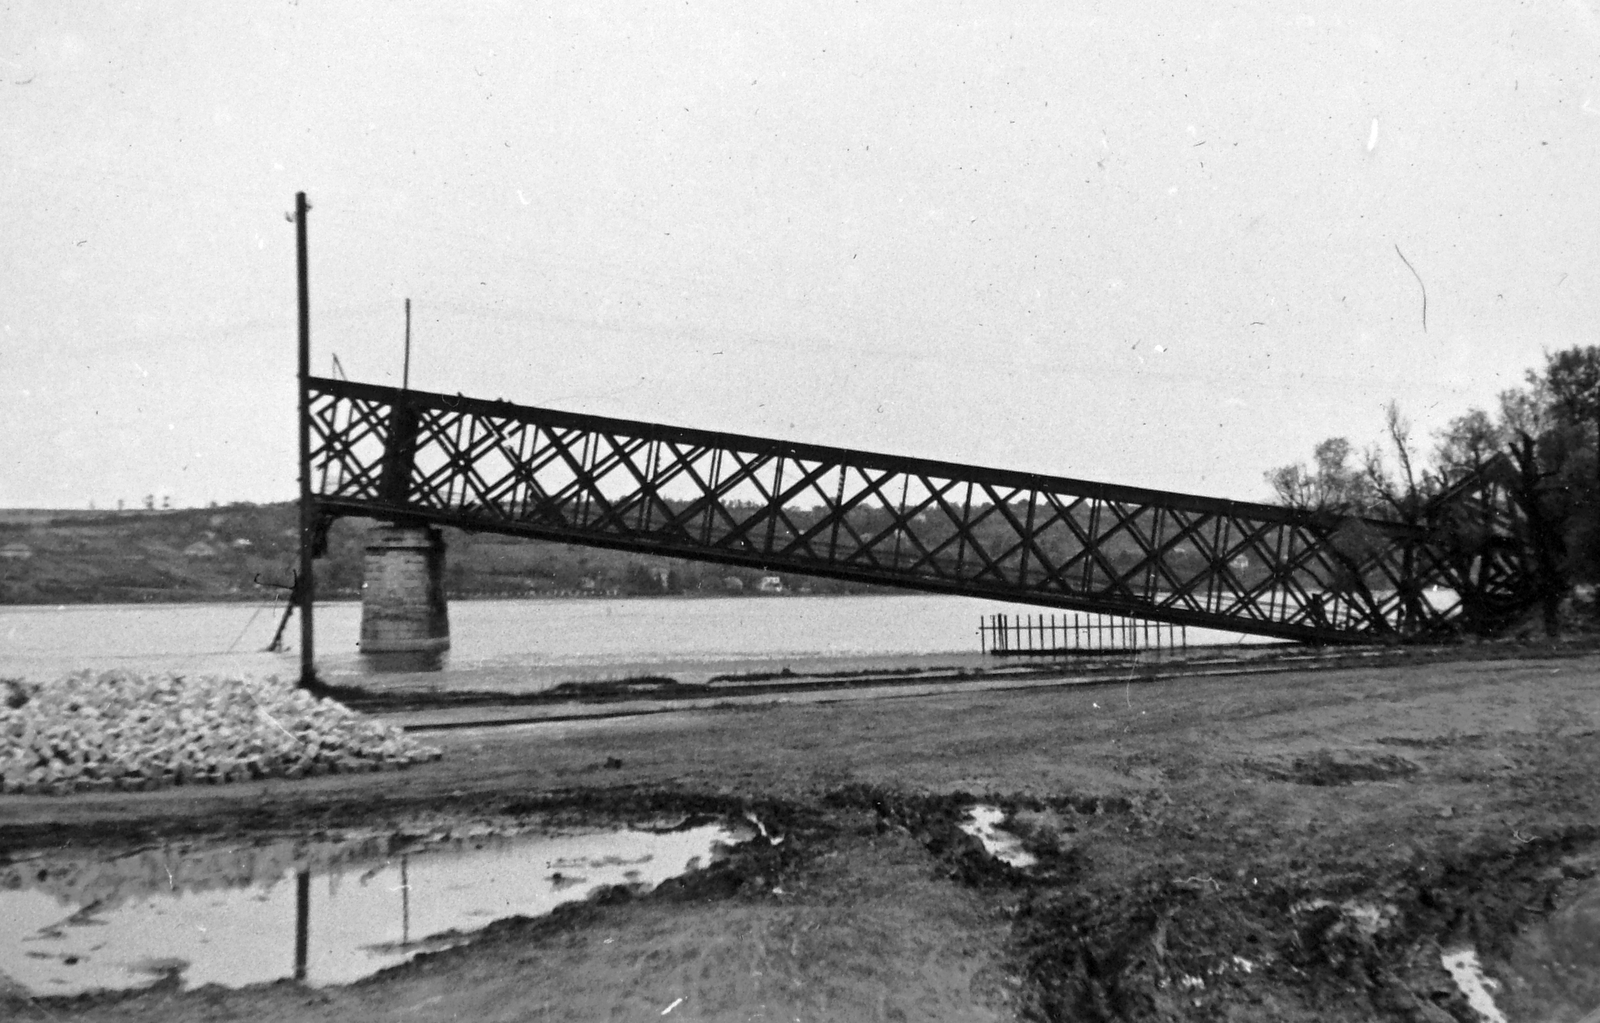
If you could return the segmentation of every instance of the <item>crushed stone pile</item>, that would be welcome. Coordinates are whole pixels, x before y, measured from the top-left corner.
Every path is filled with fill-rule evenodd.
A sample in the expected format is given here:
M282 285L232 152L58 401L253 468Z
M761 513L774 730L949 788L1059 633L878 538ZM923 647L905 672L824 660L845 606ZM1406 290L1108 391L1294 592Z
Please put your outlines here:
M125 671L81 672L44 685L0 679L0 793L67 794L80 791L147 790L182 784L212 784L270 778L296 778L339 772L389 770L440 758L440 750L418 743L396 728L367 718L331 700L318 698L288 682L210 676L142 675Z

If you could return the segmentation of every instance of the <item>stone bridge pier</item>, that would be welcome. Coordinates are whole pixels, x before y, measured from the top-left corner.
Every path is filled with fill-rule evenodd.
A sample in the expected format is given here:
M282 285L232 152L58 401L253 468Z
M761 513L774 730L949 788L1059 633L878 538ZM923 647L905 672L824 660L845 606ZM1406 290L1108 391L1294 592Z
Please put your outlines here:
M444 541L438 529L424 525L387 524L373 527L365 550L360 649L364 655L440 655L450 648L448 612L444 586Z

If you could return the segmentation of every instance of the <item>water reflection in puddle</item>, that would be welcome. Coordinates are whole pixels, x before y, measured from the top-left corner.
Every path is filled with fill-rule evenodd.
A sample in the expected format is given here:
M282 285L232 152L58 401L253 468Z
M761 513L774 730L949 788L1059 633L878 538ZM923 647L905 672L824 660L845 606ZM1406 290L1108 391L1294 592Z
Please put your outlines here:
M496 918L541 915L607 886L633 885L645 890L721 856L728 846L752 836L715 825L665 832L637 831L562 835L480 836L467 841L438 839L404 847L386 838L321 844L289 843L244 848L156 849L105 861L27 860L0 871L0 974L34 995L68 995L90 990L139 988L175 972L186 987L216 984L235 987L297 977L315 986L349 983L419 954L459 943Z
M1474 949L1467 948L1442 953L1440 961L1479 1018L1489 1023L1509 1023L1495 1002L1494 994L1502 986L1484 973Z
M978 839L990 855L1013 867L1021 869L1035 866L1037 859L1023 848L1021 840L1016 836L997 827L1006 819L1006 812L996 807L980 805L971 808L965 821L959 825L961 830Z

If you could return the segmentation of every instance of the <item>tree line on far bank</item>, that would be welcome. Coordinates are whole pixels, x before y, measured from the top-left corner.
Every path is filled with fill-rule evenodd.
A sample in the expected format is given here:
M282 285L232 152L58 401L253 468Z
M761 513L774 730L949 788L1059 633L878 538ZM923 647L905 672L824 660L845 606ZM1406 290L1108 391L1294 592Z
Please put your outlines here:
M1494 471L1524 510L1535 590L1547 633L1556 636L1560 627L1559 606L1576 584L1600 582L1600 347L1588 345L1545 354L1544 366L1527 371L1524 385L1502 391L1493 410L1472 407L1435 434L1432 452L1422 452L1398 403L1391 401L1384 410L1385 445L1375 445L1358 452L1346 437L1330 437L1315 446L1312 460L1274 468L1264 474L1277 502L1296 508L1419 524L1430 501L1477 472Z

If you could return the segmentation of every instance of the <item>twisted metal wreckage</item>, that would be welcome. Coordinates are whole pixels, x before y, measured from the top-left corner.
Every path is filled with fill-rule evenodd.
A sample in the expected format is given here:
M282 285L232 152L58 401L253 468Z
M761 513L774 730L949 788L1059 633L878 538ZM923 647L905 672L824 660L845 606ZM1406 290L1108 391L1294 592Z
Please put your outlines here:
M1426 504L1409 524L573 413L306 375L311 521L319 538L337 516L363 516L415 526L446 526L905 588L1193 625L1314 643L1433 640L1464 632L1491 633L1521 616L1537 599L1524 515L1504 465L1492 464Z

